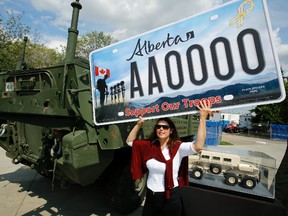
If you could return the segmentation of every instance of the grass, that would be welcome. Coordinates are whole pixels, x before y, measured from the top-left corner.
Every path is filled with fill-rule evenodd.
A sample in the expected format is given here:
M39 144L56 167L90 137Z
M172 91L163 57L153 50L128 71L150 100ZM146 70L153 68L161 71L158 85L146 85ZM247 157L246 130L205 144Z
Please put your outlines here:
M220 141L220 145L234 145L232 143L224 141Z

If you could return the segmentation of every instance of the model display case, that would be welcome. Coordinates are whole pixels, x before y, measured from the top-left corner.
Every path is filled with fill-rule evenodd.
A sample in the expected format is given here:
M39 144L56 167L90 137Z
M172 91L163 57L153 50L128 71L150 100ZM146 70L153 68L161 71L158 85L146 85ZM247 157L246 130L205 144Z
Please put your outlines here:
M250 195L266 199L275 199L275 178L277 170L276 165L276 160L265 153L253 151L226 148L219 146L207 146L207 148L202 150L200 154L189 156L189 181L192 183L217 189L226 190L230 192L240 193L242 195Z

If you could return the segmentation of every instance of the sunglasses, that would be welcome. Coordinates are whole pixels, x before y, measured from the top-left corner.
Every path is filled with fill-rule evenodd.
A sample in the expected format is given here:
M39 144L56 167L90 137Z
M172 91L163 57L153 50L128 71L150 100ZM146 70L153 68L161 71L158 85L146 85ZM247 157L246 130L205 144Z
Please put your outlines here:
M160 124L156 125L156 129L164 128L162 129L167 130L171 127L168 125L158 125Z

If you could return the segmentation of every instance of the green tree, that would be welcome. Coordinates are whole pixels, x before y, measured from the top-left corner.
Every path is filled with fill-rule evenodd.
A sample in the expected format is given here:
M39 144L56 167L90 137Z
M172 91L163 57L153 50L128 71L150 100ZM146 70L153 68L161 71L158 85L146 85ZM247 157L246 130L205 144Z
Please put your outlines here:
M252 122L256 123L260 123L264 126L269 127L270 123L279 124L288 124L288 114L287 116L288 101L287 97L282 101L283 102L266 105L260 105L250 111L253 112L257 115L253 119L252 117ZM284 80L286 95L288 94L288 82ZM284 74L284 72L282 69L282 74Z
M0 71L7 70L15 69L18 61L21 57L23 46L23 40L25 35L29 35L29 39L27 43L25 61L30 68L37 68L51 66L56 64L60 62L63 58L64 54L60 53L53 49L51 49L42 44L38 43L38 38L40 34L35 30L33 32L32 28L22 23L22 19L24 15L24 13L16 15L13 11L9 12L6 12L6 17L0 17Z
M55 50L56 49L47 48L44 44L34 43L30 43L27 49L27 55L26 62L28 65L29 66L33 68L40 68L47 67L59 64L64 58L64 53L60 53Z
M14 57L18 57L20 52L21 54L22 47L21 49L22 40L24 36L31 32L31 28L28 26L24 25L20 22L24 14L24 13L16 15L15 15L12 10L11 12L6 12L6 16L4 19L0 14L0 70L7 69L12 69L16 67L16 64L18 59Z
M78 38L77 46L76 51L76 55L80 57L82 57L88 59L89 57L90 52L95 51L93 50L99 49L117 42L117 40L112 37L112 36L108 34L104 34L103 32L92 31L92 32L86 34Z

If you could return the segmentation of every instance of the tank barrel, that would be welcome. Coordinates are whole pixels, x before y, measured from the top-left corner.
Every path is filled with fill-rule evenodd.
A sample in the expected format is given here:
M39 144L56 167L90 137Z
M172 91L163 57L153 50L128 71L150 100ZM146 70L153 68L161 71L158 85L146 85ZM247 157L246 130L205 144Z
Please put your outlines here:
M65 63L70 63L74 62L75 55L76 49L77 40L78 34L79 32L77 28L78 24L79 12L82 7L82 6L79 2L79 0L75 0L77 1L71 3L71 5L73 8L72 18L71 22L71 26L68 30L68 37L67 46L66 50Z
M24 40L22 41L24 41L23 46L21 58L19 60L16 66L16 70L21 70L25 69L26 65L25 60L26 44L27 46L28 37L26 36L24 36Z

